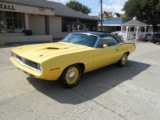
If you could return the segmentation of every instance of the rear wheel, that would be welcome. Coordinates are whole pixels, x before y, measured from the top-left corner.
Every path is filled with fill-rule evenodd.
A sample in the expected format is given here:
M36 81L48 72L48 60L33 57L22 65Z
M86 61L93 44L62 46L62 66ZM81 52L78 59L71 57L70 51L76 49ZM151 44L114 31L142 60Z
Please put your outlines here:
M81 77L82 72L81 68L77 65L70 65L72 66L67 67L63 72L60 78L60 80L59 80L62 86L69 88L73 87L78 84L79 81Z
M152 41L155 45L156 44L156 40L153 39Z
M118 62L117 64L120 68L121 67L125 66L128 58L128 54L126 53L124 53L122 57Z

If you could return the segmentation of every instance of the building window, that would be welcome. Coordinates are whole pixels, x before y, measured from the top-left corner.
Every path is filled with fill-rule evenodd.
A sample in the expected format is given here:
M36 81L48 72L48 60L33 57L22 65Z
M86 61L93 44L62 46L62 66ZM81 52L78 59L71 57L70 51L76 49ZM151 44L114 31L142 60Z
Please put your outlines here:
M6 12L0 11L0 33L20 33L25 29L25 25L24 14L22 13Z
M89 20L80 19L70 18L62 18L62 32L67 32L82 31L97 31L97 21Z

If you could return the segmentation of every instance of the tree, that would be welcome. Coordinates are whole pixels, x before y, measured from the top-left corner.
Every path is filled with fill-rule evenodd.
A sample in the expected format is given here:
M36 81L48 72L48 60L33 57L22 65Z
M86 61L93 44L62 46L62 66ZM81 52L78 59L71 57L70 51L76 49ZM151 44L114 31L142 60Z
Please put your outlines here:
M77 1L72 1L74 0L71 1L67 3L66 2L66 6L71 8L72 9L77 10L75 11L79 11L85 14L87 14L91 13L91 9L84 5L83 5Z
M125 4L123 10L124 10L126 15L126 19L125 19L126 21L130 20L135 16L136 16L138 20L145 22L146 24L150 24L153 25L153 30L154 32L158 30L158 27L157 26L160 22L159 15L160 17L160 0L128 0Z

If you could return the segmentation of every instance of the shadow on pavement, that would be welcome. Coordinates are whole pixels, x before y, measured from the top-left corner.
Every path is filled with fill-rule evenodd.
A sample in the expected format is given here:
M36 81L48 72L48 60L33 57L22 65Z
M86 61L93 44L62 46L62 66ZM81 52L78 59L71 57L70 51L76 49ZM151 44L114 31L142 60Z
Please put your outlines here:
M49 81L45 81L33 78L27 78L31 85L33 85L38 91L55 100L58 102L66 104L79 104L95 98L106 92L111 89L124 82L124 81L131 80L132 80L132 78L149 68L150 66L151 65L142 63L131 61L128 60L127 66L120 68L115 65L108 66L91 72L87 73L83 75L79 84L75 87L71 89L66 89L62 87L57 83L59 82Z

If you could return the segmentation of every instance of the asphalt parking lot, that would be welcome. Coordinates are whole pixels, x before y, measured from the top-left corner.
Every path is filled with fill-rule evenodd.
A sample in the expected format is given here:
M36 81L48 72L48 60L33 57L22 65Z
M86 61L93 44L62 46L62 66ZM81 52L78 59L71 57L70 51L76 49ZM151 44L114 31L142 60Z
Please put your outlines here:
M136 42L136 51L129 56L128 62L126 66L122 68L120 68L115 65L108 66L85 74L83 76L80 83L75 87L71 89L66 89L62 87L56 82L44 81L32 78L28 78L26 74L19 70L11 63L9 59L10 55L10 51L14 46L1 46L0 49L0 120L160 120L160 45L153 44L148 42Z

